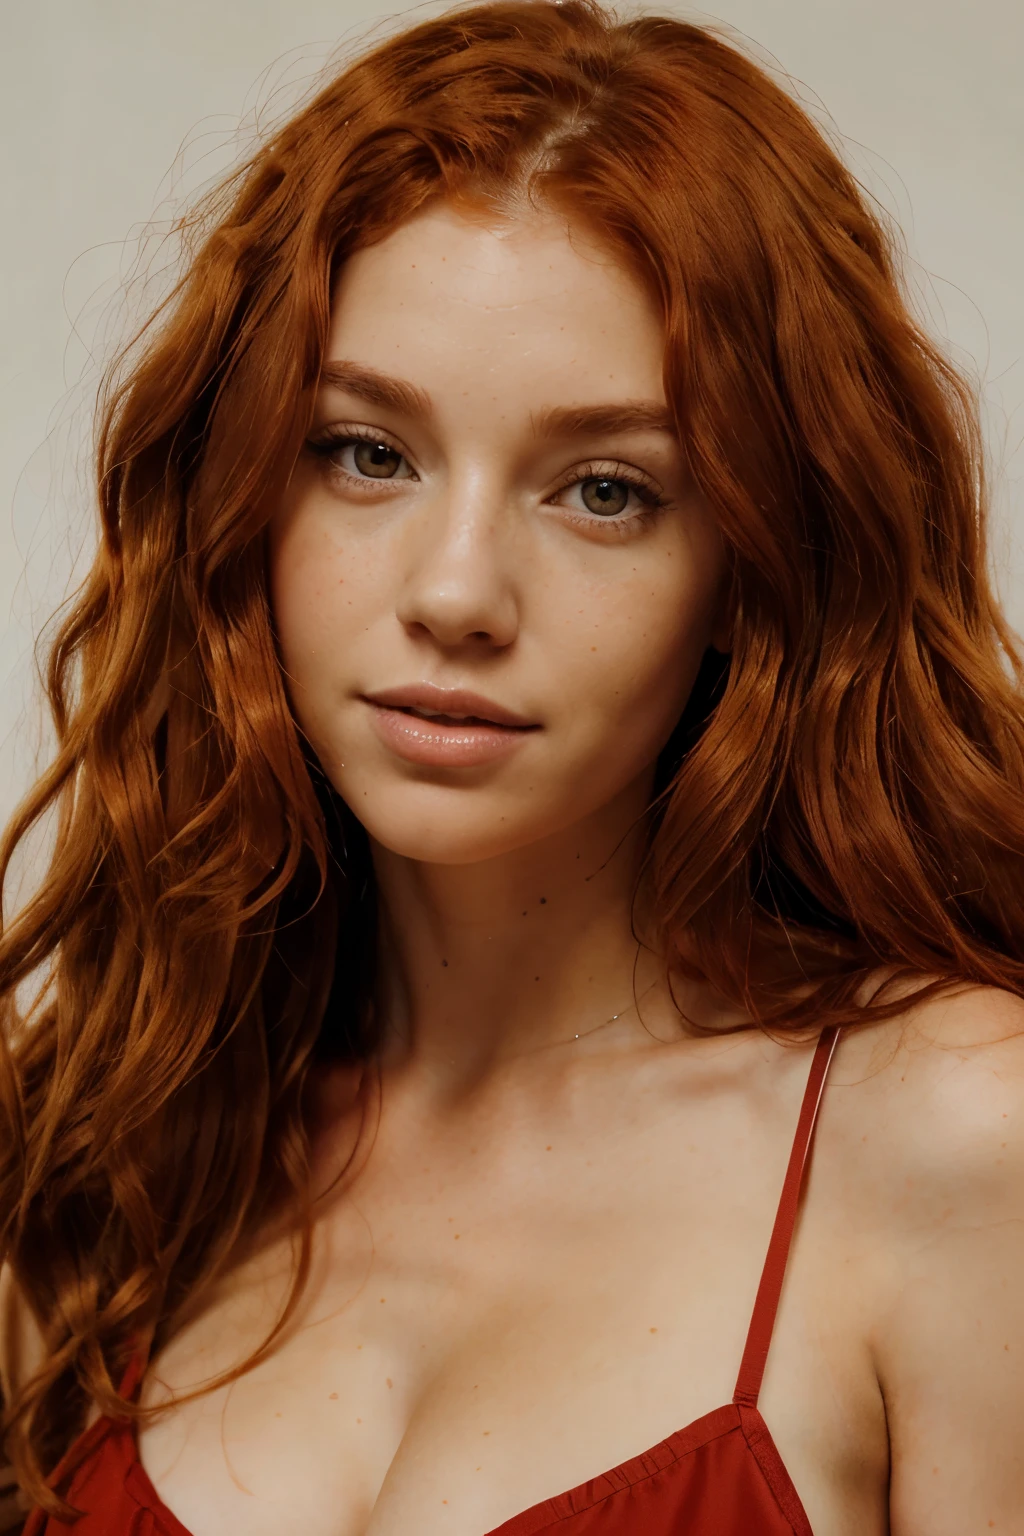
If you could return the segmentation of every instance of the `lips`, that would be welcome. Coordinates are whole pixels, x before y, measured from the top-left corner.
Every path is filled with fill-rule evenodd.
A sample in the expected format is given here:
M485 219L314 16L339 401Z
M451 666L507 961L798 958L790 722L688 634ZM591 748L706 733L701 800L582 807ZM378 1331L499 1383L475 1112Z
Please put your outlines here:
M385 709L399 710L424 719L439 720L446 724L496 726L519 730L537 729L535 722L479 694L467 690L443 688L432 684L420 683L364 695L367 701Z
M393 755L422 767L447 768L481 767L506 757L539 730L539 724L483 696L463 689L445 689L432 684L415 684L362 696L372 712L372 723L381 742Z

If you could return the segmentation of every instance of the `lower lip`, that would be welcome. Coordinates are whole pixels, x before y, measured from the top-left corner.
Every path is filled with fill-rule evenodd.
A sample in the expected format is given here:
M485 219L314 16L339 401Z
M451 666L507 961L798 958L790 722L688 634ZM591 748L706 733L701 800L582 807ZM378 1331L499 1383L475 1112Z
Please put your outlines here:
M516 749L536 728L519 728L490 724L448 724L410 714L397 709L371 704L374 725L382 741L397 755L410 762L426 766L443 767L475 767L495 762Z

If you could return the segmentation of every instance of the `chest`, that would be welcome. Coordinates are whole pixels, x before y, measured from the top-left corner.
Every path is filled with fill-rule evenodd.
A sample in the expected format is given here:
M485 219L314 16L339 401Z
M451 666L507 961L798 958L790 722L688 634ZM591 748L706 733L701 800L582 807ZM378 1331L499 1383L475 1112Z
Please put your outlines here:
M534 1112L495 1135L483 1120L441 1136L383 1125L372 1157L317 1220L309 1283L273 1354L237 1382L176 1408L140 1434L141 1460L163 1499L195 1536L241 1524L254 1536L295 1528L315 1536L482 1536L527 1507L608 1470L730 1400L788 1152L786 1130L732 1111L729 1137L705 1101L694 1114L591 1125L565 1113L548 1127ZM828 1214L830 1202L819 1178L794 1249L761 1405L818 1535L883 1531L884 1421L861 1341L865 1270ZM147 1378L142 1401L158 1402L240 1362L271 1329L287 1291L292 1254L283 1243L261 1255L158 1357Z

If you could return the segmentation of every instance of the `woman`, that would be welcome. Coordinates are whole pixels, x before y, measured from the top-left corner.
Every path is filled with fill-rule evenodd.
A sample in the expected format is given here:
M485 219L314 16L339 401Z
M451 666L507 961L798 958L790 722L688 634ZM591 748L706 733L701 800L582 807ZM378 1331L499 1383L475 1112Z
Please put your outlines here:
M112 381L98 448L103 547L56 647L50 677L61 755L12 829L10 847L52 806L61 820L48 880L3 936L8 1446L35 1510L28 1532L472 1536L794 1533L914 1536L1024 1530L1022 1236L1024 749L1018 653L986 583L979 443L970 394L909 319L880 227L818 130L755 66L704 30L657 16L620 23L587 0L503 0L417 25L355 63L286 125L192 227L193 257L177 295ZM15 1007L38 974L44 987L26 1018Z

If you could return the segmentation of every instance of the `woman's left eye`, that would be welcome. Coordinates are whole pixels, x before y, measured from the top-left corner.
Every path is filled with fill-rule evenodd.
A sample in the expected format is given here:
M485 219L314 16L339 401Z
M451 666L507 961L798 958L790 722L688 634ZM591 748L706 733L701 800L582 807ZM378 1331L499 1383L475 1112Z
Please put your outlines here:
M653 489L619 476L607 475L592 475L577 480L558 493L559 497L574 498L568 504L572 510L582 511L593 517L608 519L623 518L623 514L636 515L660 503L661 499Z
M588 479L579 484L580 498L589 512L602 516L615 516L626 510L629 505L631 496L636 496L635 489L623 481L603 477L599 479Z

